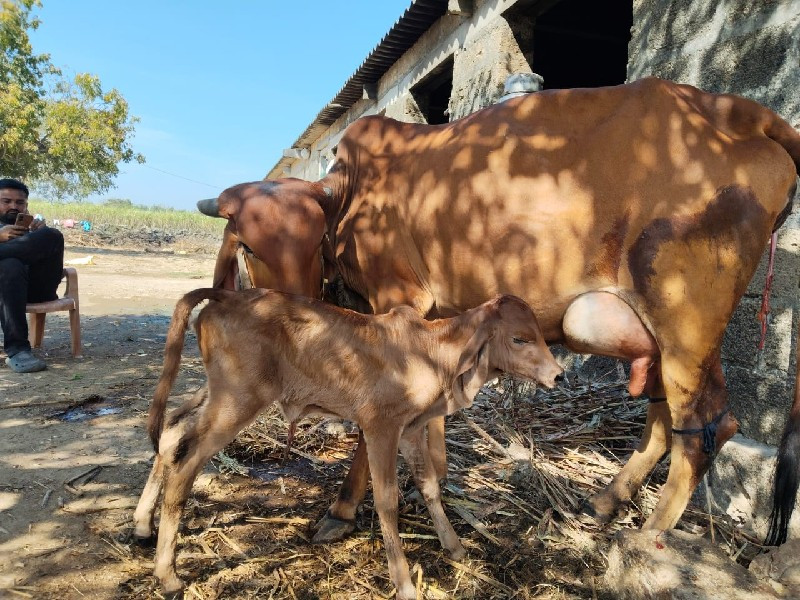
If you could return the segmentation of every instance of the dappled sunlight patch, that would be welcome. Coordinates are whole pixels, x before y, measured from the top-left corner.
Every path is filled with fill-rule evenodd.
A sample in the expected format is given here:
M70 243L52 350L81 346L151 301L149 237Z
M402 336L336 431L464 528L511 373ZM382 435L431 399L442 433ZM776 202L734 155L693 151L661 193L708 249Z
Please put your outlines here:
M2 491L4 492L0 492L0 511L9 510L19 502L22 498L22 494L18 492L6 492Z
M6 419L0 422L0 429L6 429L15 427L19 427L31 424L32 421L29 419L25 419L13 418L11 419Z

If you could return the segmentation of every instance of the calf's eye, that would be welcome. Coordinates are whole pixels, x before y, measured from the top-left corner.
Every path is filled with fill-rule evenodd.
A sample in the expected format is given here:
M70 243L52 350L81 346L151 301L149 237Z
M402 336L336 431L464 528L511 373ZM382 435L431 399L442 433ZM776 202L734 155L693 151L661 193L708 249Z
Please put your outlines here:
M528 341L520 338L514 337L512 337L512 341L516 344L524 344L528 343Z

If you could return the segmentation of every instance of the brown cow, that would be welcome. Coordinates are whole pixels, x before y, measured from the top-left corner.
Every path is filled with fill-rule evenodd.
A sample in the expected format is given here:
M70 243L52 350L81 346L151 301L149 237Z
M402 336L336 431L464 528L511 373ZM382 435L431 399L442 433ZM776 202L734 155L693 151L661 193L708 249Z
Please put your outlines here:
M343 134L331 172L318 183L274 183L258 202L280 202L284 191L318 202L323 214L316 217L332 243L334 263L345 283L380 314L399 304L411 304L422 314L446 314L472 307L501 292L518 294L534 308L548 342L562 342L574 350L631 360L630 393L668 401L650 403L642 443L613 481L587 503L587 511L603 523L613 518L666 451L672 451L668 480L645 528L674 527L717 450L736 431L737 421L729 413L719 354L724 330L754 271L770 236L788 214L800 164L800 134L767 108L741 97L707 93L690 86L648 78L628 85L594 89L552 90L510 99L448 124L432 126L409 124L378 116L359 119ZM323 521L316 540L333 539L348 532L367 483L366 454L361 444L339 498ZM798 486L798 473L779 463L776 512L770 540L782 541ZM222 198L205 212L227 217L251 247L276 224L269 222L252 223ZM442 471L444 451L441 428L431 428L431 453ZM317 242L299 232L287 231L286 243ZM800 417L788 423L787 440L800 437ZM268 263L272 256L255 252ZM798 399L793 414L800 414Z
M562 371L551 355L531 308L516 296L500 296L454 318L426 321L410 307L395 308L386 315L366 316L308 298L267 290L253 290L238 293L215 289L199 289L184 296L176 306L167 340L163 369L150 410L148 427L157 455L135 514L136 536L150 538L157 498L162 487L164 491L154 570L166 592L173 593L184 587L175 571L175 547L180 516L196 476L208 460L275 401L290 423L309 413L332 414L359 423L368 444L369 467L391 575L399 599L414 600L416 596L397 530L398 497L396 459L398 446L409 465L417 485L427 505L442 546L458 560L466 553L444 512L438 483L424 440L424 427L429 419L446 415L470 405L482 385L503 370L551 386ZM207 388L170 415L167 428L163 427L166 402L178 370L188 320L193 307L207 298L215 300L200 312L195 327L208 379Z

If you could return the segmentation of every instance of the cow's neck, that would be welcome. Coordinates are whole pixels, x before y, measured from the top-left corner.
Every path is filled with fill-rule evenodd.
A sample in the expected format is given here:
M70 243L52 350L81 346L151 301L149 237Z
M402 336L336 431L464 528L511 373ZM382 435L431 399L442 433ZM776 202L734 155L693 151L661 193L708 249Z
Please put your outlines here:
M352 198L351 187L347 170L342 166L336 165L332 171L319 181L326 193L319 203L325 215L328 234L334 243L337 226L348 209Z

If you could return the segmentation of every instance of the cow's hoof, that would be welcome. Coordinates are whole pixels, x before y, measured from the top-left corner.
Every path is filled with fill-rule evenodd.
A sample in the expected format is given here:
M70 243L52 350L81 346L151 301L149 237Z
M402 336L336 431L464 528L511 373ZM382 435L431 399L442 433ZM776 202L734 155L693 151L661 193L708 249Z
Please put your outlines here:
M404 498L408 502L412 502L422 507L426 506L424 499L420 491L415 488Z
M138 546L144 548L151 548L156 546L157 540L157 535L153 534L146 536L140 536L133 534L130 539Z
M613 520L616 514L616 511L607 512L598 510L592 502L591 499L587 499L582 503L578 517L579 521L585 525L600 527L605 526Z
M345 520L333 517L328 510L322 519L315 526L316 532L312 539L312 543L318 544L321 543L329 543L339 541L351 534L355 529L355 520Z

